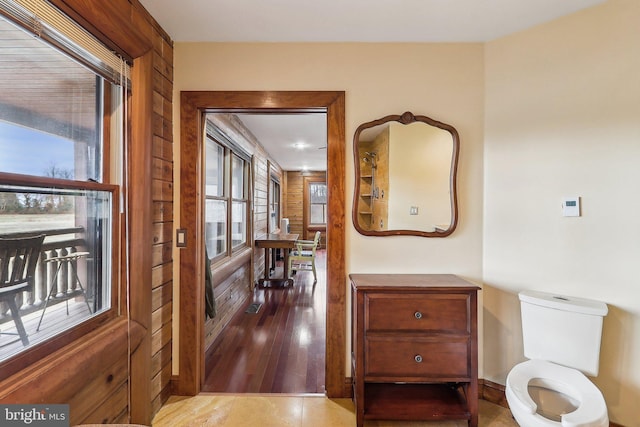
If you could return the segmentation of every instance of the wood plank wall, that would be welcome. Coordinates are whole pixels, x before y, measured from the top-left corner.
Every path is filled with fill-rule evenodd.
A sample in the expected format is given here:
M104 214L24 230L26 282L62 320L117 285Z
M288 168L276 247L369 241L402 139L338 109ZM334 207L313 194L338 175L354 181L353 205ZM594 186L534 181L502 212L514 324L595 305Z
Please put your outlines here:
M149 219L153 224L152 293L151 387L152 415L156 413L171 394L172 358L172 318L173 306L172 302L173 284L172 278L173 264L172 254L174 225L173 220L173 122L172 113L173 91L173 50L172 41L154 25L153 32L153 104L152 183L153 217Z
M214 293L216 301L216 316L212 319L207 318L205 324L205 343L204 348L209 349L215 340L237 312L242 308L250 294L250 289L248 285L251 283L251 256L250 249L237 256L237 259L222 266L218 265L213 271L214 289Z
M134 120L130 123L136 144L151 144L150 149L136 150L140 153L150 153L151 159L131 159L138 162L151 164L143 182L151 182L151 205L143 209L151 213L141 226L150 232L137 234L152 236L148 242L135 242L136 246L153 248L142 257L150 257L151 271L138 276L149 276L152 283L132 283L131 288L136 289L137 305L151 311L141 315L151 317L151 329L132 321L130 327L124 315L8 378L0 378L0 401L8 403L69 403L71 407L71 424L90 423L115 423L132 422L149 425L153 416L171 393L172 327L173 163L173 122L172 118L173 86L173 41L137 0L111 0L107 2L91 2L84 0L49 0L110 47L129 59L135 59L152 54L151 82L132 80L133 91L152 93L151 132L139 131L144 126ZM150 372L128 373L129 344L133 355L149 368ZM144 395L129 396L129 384L148 382L140 387ZM139 343L149 340L150 333L150 352L141 353ZM131 111L130 117L139 117L136 111ZM138 304L141 299L150 303ZM132 242L121 242L123 247Z

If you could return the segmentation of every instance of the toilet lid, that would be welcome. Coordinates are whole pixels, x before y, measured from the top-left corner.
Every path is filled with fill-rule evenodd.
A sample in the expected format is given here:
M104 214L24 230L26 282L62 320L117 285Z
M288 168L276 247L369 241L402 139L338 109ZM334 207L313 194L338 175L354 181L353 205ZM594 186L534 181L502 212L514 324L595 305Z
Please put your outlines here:
M548 388L562 393L580 402L578 409L562 416L561 426L572 427L599 425L607 425L608 421L606 404L600 390L580 371L542 360L530 360L517 365L509 372L506 385L515 401L509 405L517 405L519 409L531 414L536 414L537 406L529 394L528 389L529 383L534 379Z

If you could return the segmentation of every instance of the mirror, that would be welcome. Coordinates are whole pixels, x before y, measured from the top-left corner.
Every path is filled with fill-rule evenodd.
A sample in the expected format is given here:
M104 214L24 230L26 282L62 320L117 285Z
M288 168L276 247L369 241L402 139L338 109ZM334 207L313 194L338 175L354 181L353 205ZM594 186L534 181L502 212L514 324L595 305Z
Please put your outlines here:
M456 173L459 150L459 137L455 128L425 116L415 116L408 111L401 115L392 115L360 125L355 132L353 145L355 173L355 186L352 217L354 225L359 233L370 236L409 235L428 237L446 237L455 230L457 223Z

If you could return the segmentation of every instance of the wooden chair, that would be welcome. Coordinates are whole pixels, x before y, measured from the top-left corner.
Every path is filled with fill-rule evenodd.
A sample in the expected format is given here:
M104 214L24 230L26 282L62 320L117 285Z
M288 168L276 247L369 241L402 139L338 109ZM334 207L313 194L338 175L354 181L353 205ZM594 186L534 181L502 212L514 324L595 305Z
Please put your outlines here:
M289 255L288 260L288 267L290 274L295 274L296 271L304 270L305 271L313 271L314 283L317 283L317 277L315 263L316 250L320 240L321 232L317 231L314 237L314 240L297 240L294 248Z
M31 290L33 288L36 265L41 252L42 245L45 235L39 235L34 237L18 238L0 238L0 301L6 302L9 307L16 328L24 346L29 344L28 336L22 322L19 308L16 303L16 295L22 292Z

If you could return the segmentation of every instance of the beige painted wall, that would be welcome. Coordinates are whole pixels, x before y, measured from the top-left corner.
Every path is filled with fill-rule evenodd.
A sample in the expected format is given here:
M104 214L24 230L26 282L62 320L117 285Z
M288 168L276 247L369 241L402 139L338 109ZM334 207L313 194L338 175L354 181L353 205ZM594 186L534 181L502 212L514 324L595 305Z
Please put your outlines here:
M640 5L637 0L610 0L604 4L542 26L486 44L486 106L484 172L484 316L484 377L503 384L510 367L523 359L517 293L523 289L534 289L603 300L609 305L609 314L605 319L599 376L594 381L605 395L611 420L626 426L640 426L640 290L638 267L640 258ZM561 217L562 196L582 196L582 216L578 218Z
M481 293L484 348L480 355L481 377L503 384L510 367L523 359L517 292L523 289L538 289L598 299L609 303L610 312L605 321L600 375L594 380L605 395L612 420L626 426L640 426L636 401L640 400L640 288L636 266L640 257L640 200L637 195L640 172L640 3L636 0L611 0L601 5L515 35L484 44L175 44L175 100L181 90L346 90L347 208L351 211L353 184L352 136L359 123L409 110L454 125L461 135L459 177L460 223L454 235L444 239L405 237L374 238L359 235L351 225L347 230L347 271L351 273L374 272L450 272L485 285ZM562 218L560 208L561 197L571 195L582 196L583 217ZM175 144L179 144L179 103L174 104Z
M364 237L354 230L351 219L347 219L346 242L347 252L346 269L348 273L454 273L479 283L481 279L483 92L484 79L483 46L478 44L277 44L176 43L174 47L174 100L180 100L179 92L185 90L344 90L346 94L346 198L347 212L351 212L354 183L353 172L352 137L359 124L391 114L401 114L406 111L426 115L457 127L461 140L459 175L460 222L455 233L446 239L431 239L415 237ZM180 120L179 101L174 106L174 153L178 156L180 143L179 126ZM174 346L179 344L178 329L174 324ZM178 277L174 274L174 287L178 289ZM175 190L179 189L179 176L176 176ZM180 308L176 294L175 307ZM179 319L178 313L174 313L173 319ZM178 362L174 359L174 373Z

